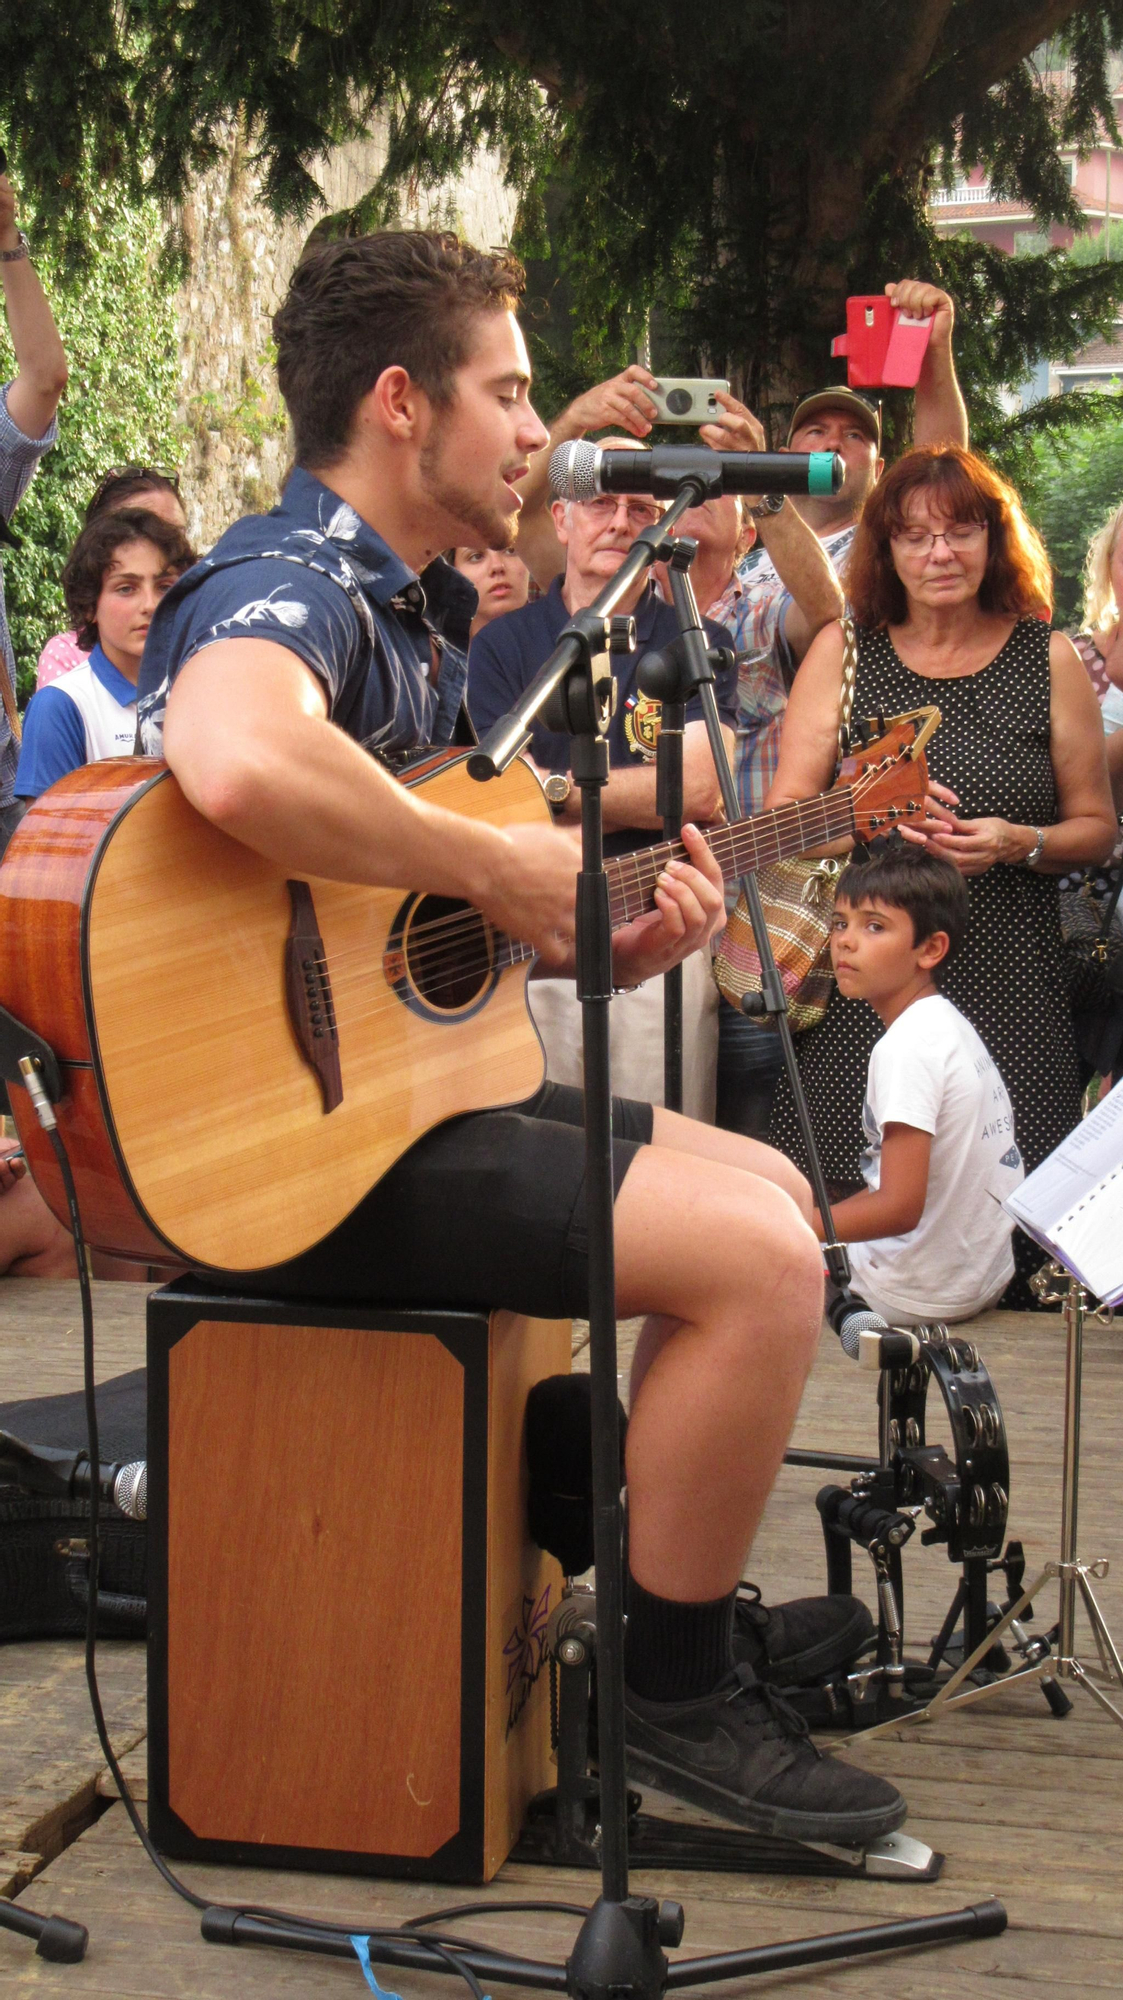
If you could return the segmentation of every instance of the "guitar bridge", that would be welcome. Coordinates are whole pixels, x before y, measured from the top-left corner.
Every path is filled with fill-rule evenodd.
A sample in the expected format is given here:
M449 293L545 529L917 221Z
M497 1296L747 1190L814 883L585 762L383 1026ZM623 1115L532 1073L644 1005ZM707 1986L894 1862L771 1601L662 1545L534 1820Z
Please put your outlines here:
M296 879L286 882L293 912L285 949L285 984L289 1018L303 1058L316 1075L320 1085L325 1115L340 1104L343 1096L334 1005L323 940L319 932L313 898L308 883Z

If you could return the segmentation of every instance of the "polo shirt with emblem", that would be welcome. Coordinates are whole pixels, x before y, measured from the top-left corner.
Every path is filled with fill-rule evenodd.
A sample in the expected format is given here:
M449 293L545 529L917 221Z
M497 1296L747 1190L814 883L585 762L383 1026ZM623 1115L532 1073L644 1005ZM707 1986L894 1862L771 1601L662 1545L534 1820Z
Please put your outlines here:
M326 691L329 719L368 750L389 758L453 741L467 677L467 632L477 601L475 589L440 559L419 577L346 502L308 472L299 467L291 474L279 505L267 515L245 517L230 528L207 556L177 580L161 601L150 625L137 689L141 745L146 754L161 755L166 700L176 675L194 654L221 641L256 638L281 645L302 659ZM441 663L436 687L429 673L435 654Z
M561 594L561 579L555 579L541 599L488 623L473 639L469 655L468 706L474 727L480 736L514 705L548 657L570 617ZM645 652L667 645L678 636L677 614L647 586L635 609L637 644L634 653L610 657L617 695L608 731L610 766L626 767L655 759L661 704L641 694L637 682L639 664ZM529 754L542 770L567 771L570 765L571 739L536 722L532 727ZM737 675L735 662L716 674L715 693L721 721L732 730L736 723ZM730 645L730 635L723 626L704 620L709 645ZM701 701L696 697L686 707L687 721L702 720ZM644 843L657 837L645 830Z
M136 687L110 661L98 643L84 664L73 669L35 693L28 707L14 788L16 798L35 798L69 772L89 762L133 754L136 734Z

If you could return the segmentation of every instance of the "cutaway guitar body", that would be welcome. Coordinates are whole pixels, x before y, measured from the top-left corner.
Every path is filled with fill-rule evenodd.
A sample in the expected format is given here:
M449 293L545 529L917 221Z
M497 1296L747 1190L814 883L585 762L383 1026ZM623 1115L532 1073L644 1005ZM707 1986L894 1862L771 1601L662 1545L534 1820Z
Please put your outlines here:
M0 868L0 1002L49 1043L62 1065L66 1089L57 1115L73 1166L87 1237L93 1248L145 1262L247 1273L290 1260L326 1237L415 1141L439 1122L468 1111L522 1102L540 1086L545 1060L524 999L532 949L495 931L468 903L317 878L294 878L214 827L192 808L163 764L123 758L80 768L40 797L16 830ZM866 837L922 815L927 781L922 749L939 716L926 709L901 718L845 759L833 791L706 834L724 877L861 832ZM426 762L404 781L453 814L506 827L550 818L538 778L519 760L501 778L480 786L467 776L466 753ZM680 848L656 844L607 863L610 921L616 930L650 910L660 871ZM58 1166L21 1086L10 1092L22 1142L37 1183L60 1221L68 1219Z
M289 1259L328 1235L417 1137L457 1112L520 1101L536 1091L544 1074L543 1052L524 1003L528 962L498 967L487 927L465 905L434 909L432 899L312 878L305 889L323 951L295 949L299 981L306 956L320 1016L327 983L341 1090L328 1110L312 1021L295 1020L291 971L294 906L286 875L196 814L163 765L123 759L78 772L45 794L19 826L0 874L0 986L6 1006L35 1024L63 1061L68 1090L58 1116L76 1168L87 1231L96 1247L148 1261L249 1271ZM521 763L486 788L472 782L460 758L424 777L429 801L502 825L550 817L537 778ZM22 1089L12 1090L13 1111L37 1181L60 1220L67 1216L60 1177ZM441 974L436 942L454 925L469 926L469 949L451 980ZM41 918L26 923L32 901Z

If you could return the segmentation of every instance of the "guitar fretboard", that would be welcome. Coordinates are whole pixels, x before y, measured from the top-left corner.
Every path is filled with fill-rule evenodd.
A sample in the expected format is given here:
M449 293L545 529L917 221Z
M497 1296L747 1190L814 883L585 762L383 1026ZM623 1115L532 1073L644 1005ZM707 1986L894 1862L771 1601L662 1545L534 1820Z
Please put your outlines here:
M841 786L808 800L786 804L770 812L709 831L705 837L727 883L749 871L845 838L856 830L852 792L849 786ZM654 907L654 889L669 862L690 859L684 842L668 840L606 861L611 922L614 932ZM510 938L496 938L497 964L505 966L526 962L535 955L532 947Z

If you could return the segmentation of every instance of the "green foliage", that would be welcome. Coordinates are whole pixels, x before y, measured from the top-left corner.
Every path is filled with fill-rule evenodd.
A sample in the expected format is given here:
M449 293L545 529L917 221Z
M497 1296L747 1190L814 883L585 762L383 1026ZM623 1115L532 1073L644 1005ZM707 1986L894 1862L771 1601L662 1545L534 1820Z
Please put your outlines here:
M1075 392L1056 401L1075 405L1066 434L1040 434L1030 439L1021 490L1029 513L1042 534L1054 566L1056 591L1055 624L1076 628L1081 618L1085 556L1091 537L1123 499L1123 406L1113 397L1086 398ZM1082 422L1080 406L1090 400L1105 406L1092 422Z
M943 278L960 302L960 339L980 438L1000 438L999 385L1021 379L1033 354L1071 349L1108 325L1123 294L1123 263L1099 268L1048 256L1009 261L980 246L935 240L925 206L936 176L983 164L995 188L1030 204L1041 225L1079 220L1057 146L1095 144L1102 121L1114 128L1105 63L1123 39L1123 0L866 0L831 9L818 0L702 0L687 13L673 0L411 0L72 0L62 29L54 0L21 0L0 17L0 122L19 142L45 228L72 259L90 242L89 175L113 175L126 194L145 177L156 196L172 199L227 145L231 119L242 118L276 214L307 216L317 198L313 170L333 145L387 121L386 168L355 207L320 224L327 234L367 229L394 219L402 187L437 186L487 144L502 146L507 181L520 195L520 242L561 277L570 322L535 328L556 359L552 384L573 367L587 380L624 362L650 325L657 363L729 375L777 435L794 395L828 373L829 336L841 329L844 296L917 271ZM1062 100L1032 55L1047 33L1072 82ZM890 439L906 436L905 404L887 410Z
M1096 235L1084 234L1077 236L1067 254L1069 261L1078 265L1091 265L1110 260L1117 262L1123 260L1123 219L1109 224L1106 243L1103 231Z
M22 540L22 549L5 553L4 576L7 610L18 667L21 698L33 690L36 659L48 636L68 626L59 583L66 555L82 525L85 505L100 476L113 466L138 460L166 471L177 469L186 439L175 422L178 352L173 300L156 267L160 246L160 214L151 202L131 210L103 191L95 191L89 206L90 238L97 248L84 272L71 269L65 244L39 252L36 265L54 312L68 358L69 383L59 415L60 442L44 458L13 523ZM16 368L7 327L0 312L0 382L10 379Z

